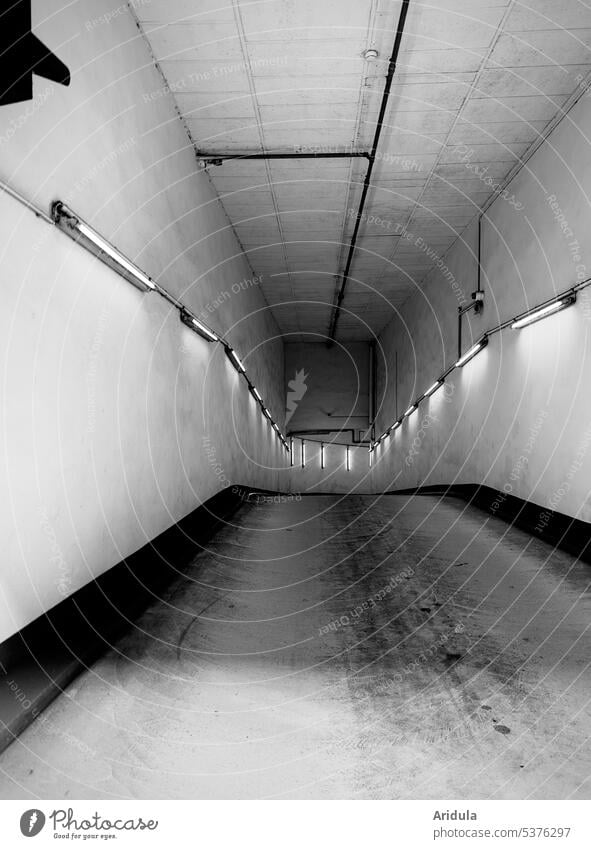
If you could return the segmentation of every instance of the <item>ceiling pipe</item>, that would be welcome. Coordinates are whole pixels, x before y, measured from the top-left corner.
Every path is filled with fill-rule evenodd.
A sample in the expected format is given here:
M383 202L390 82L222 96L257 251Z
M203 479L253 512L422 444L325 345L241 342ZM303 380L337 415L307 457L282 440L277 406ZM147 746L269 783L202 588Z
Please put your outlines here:
M308 438L307 434L322 435L329 435L333 433L341 435L351 433L352 442L346 443L331 442L332 445L343 445L348 444L353 446L371 444L370 440L364 439L357 439L355 428L337 429L304 429L288 431L287 435L291 438L303 438L302 435L306 435L306 442L319 442L322 440L312 440Z
M471 300L466 306L458 307L458 360L462 355L462 318L464 314L473 309L476 315L482 312L484 304L484 292L482 288L482 275L481 254L482 232L482 220L485 213L481 212L478 217L477 226L477 288L471 295Z
M262 153L212 154L200 153L196 157L210 165L222 165L224 161L241 159L248 160L277 160L300 159L326 159L349 158L365 158L369 159L371 154L367 151L352 151L336 152L324 152Z
M369 165L365 177L354 229L350 244L346 263L340 287L333 310L327 345L332 345L334 341L339 317L347 283L349 277L364 208L371 182L371 178L388 102L393 78L399 53L410 0L402 0L401 8L392 53L389 62L387 75L378 117L376 129L369 157Z

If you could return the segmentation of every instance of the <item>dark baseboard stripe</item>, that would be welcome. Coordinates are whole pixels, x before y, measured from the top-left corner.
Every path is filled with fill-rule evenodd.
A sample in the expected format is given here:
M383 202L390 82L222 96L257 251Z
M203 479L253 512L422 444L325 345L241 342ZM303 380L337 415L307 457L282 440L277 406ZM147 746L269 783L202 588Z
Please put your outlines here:
M591 563L591 524L484 485L472 484L460 484L456 485L438 485L391 491L389 494L404 495L439 495L458 498L507 522L541 539L554 547L559 548L587 563Z
M0 645L0 751L7 747L71 681L104 653L123 634L131 627L137 618L161 593L184 573L202 547L224 521L229 519L248 497L249 490L234 485L220 492L162 534L51 609Z

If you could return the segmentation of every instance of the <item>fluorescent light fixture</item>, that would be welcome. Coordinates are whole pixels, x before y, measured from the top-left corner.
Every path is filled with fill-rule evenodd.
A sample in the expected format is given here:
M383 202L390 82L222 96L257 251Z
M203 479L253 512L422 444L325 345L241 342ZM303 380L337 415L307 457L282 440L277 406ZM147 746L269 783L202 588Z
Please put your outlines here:
M263 403L262 398L260 394L257 389L253 386L251 386L251 391L253 395L258 402L262 404Z
M293 467L294 465L294 444L293 437L291 437L290 440L289 448L290 454L290 466Z
M81 244L98 258L142 291L155 290L157 285L130 260L81 219L61 201L54 201L51 207L51 215L54 222L65 232Z
M301 441L301 464L302 468L304 468L306 463L306 456L305 441L303 438Z
M208 341L215 342L219 341L219 337L195 317L186 309L182 309L180 313L181 321Z
M240 373L245 374L246 370L242 362L234 350L234 349L229 346L226 347L226 352L228 356Z
M281 436L281 432L278 426L275 422L272 422L272 426L275 431Z
M400 426L401 424L401 420L397 420L392 426L391 430L393 431L397 430Z
M557 312L573 304L576 300L576 294L572 293L540 308L534 309L520 317L515 319L511 325L512 329L520 329L541 319Z
M407 417L413 413L417 408L418 405L414 402L407 410L403 415L403 417Z
M441 380L438 380L429 387L425 393L424 397L428 397L436 393L439 389L443 387L445 381Z
M321 469L325 469L325 447L323 442L321 442L320 453Z
M455 364L455 367L462 367L481 351L488 343L488 337L484 336L483 338L476 343L461 357L458 360Z
M348 444L346 447L346 470L349 471L351 470L351 456L350 447Z
M263 412L266 417L271 421L272 421L272 417L270 412L267 408L263 406Z

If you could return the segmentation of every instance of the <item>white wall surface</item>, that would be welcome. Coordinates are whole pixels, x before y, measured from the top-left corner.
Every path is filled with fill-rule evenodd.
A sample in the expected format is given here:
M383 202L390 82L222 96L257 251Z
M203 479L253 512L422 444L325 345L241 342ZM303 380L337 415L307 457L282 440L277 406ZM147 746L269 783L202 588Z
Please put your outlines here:
M0 641L135 550L232 482L279 489L287 455L220 347L210 345L181 324L177 312L155 293L142 294L71 240L6 195L0 193L0 218L2 222L0 340L3 409L0 483L2 556L0 571ZM35 77L35 100L0 109L1 177L45 210L59 197L194 311L205 311L212 328L226 332L278 422L284 422L283 344L257 283L240 285L253 277L206 175L198 172L193 149L131 15L123 11L106 24L99 16L113 7L107 0L87 0L66 6L56 0L34 0L33 30L69 66L73 81L68 89Z
M522 330L507 329L491 337L488 347L469 364L449 375L448 397L440 393L420 405L419 411L377 449L373 486L377 491L433 484L482 483L586 521L591 521L590 481L591 459L591 395L588 390L590 367L591 290L584 291L573 307ZM524 208L519 210L500 197L487 212L483 222L482 261L486 305L482 316L471 318L464 333L464 349L486 329L512 317L591 275L587 235L591 226L589 194L591 171L591 99L583 96L514 179L509 190ZM383 432L457 357L457 309L459 292L469 298L476 285L476 219L444 257L450 274L436 269L430 274L420 292L407 301L380 338L378 401L380 405L377 433ZM399 381L396 387L393 366L397 351Z

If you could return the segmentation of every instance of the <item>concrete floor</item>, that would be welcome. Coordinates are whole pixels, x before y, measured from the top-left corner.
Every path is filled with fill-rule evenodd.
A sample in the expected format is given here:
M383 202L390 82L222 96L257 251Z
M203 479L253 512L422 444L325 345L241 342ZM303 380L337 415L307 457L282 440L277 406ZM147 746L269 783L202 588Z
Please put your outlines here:
M589 567L458 501L426 497L327 496L277 504L247 504L196 558L191 572L141 618L135 629L80 678L0 758L0 795L4 798L356 798L589 798L591 787L589 652Z

